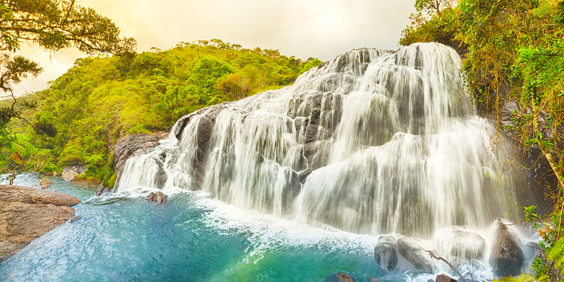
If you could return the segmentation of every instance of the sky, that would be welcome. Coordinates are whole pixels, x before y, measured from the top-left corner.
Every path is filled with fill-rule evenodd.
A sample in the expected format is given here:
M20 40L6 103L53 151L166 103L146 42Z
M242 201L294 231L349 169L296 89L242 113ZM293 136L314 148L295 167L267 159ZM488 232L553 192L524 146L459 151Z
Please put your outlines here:
M94 8L100 15L108 17L120 28L122 36L133 37L138 41L138 52L147 51L152 47L167 49L182 41L187 42L217 38L233 44L239 44L246 48L278 49L284 55L305 59L312 57L326 61L353 49L363 47L372 47L395 50L399 47L397 43L402 31L409 22L409 16L414 10L414 0L230 0L76 0L77 5ZM23 43L18 53L39 63L45 70L38 78L25 80L15 88L15 95L42 90L47 87L47 82L52 81L67 71L76 59L87 55L72 49L55 52L45 51L36 46Z

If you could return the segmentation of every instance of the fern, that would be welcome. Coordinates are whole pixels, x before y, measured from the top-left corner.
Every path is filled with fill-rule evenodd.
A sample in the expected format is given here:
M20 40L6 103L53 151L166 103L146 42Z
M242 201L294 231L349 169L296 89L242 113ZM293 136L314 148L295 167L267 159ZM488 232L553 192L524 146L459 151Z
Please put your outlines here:
M561 268L561 270L564 265L564 239L560 238L548 252L547 258L550 260L554 262L554 263L553 267L556 269Z
M14 139L11 143L11 148L13 152L17 152L18 153L22 156L27 156L28 154L35 153L37 150L29 141L28 137L24 135L20 134L14 134Z

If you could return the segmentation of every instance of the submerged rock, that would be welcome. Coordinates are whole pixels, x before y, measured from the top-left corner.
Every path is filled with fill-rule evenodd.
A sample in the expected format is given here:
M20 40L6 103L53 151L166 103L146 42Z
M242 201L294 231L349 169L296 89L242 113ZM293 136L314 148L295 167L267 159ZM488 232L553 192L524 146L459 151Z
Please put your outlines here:
M517 236L512 232L509 229L500 219L494 224L498 225L496 227L495 236L490 255L489 261L493 268L494 273L502 277L511 276L516 276L520 274L524 259L523 251L520 247L521 243Z
M166 203L167 199L166 194L165 196L161 191L155 193L153 192L152 192L147 196L146 201L149 202L154 202L158 204L162 204Z
M100 185L98 186L96 192L96 196L98 197L105 193L110 193L111 191L111 189L107 187L102 184L98 184Z
M87 165L72 165L74 166L69 166L65 167L61 175L64 181L71 181L76 180L78 175L82 174L86 169Z
M43 178L40 182L40 186L42 189L46 189L50 187L52 183L52 180L51 180L47 178Z
M324 282L354 282L354 279L350 276L346 274L341 272L337 272L337 273L327 276L324 280Z
M397 241L398 250L401 255L408 261L418 270L427 273L431 274L437 271L437 268L431 260L430 256L416 243L410 239L402 238Z
M10 257L35 239L45 234L74 216L74 209L70 207L81 202L70 195L26 187L16 186L0 185L0 262Z
M397 244L395 238L391 236L382 236L378 239L378 243L374 250L374 257L378 266L383 270L387 272L388 271L393 271L396 266L398 261L397 252Z

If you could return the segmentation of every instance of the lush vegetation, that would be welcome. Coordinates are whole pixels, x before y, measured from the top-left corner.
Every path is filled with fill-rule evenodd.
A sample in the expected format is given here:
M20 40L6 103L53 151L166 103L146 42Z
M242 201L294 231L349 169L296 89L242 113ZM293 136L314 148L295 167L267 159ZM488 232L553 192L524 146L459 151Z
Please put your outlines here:
M406 45L417 42L436 41L451 45L464 54L463 69L468 88L479 107L484 113L496 116L500 122L501 109L505 102L512 101L518 103L520 109L512 113L514 126L507 126L507 130L512 130L517 133L520 145L526 149L536 145L549 163L555 176L558 180L558 187L548 192L555 204L553 213L542 220L530 206L526 211L528 219L534 221L539 228L539 234L543 237L542 246L548 253L548 261L537 261L535 265L538 280L563 264L564 245L562 219L564 190L563 167L564 161L562 137L564 114L564 0L521 0L517 1L505 0L460 0L457 6L454 1L443 0L417 0L428 4L418 6L418 14L412 16L412 24L404 32L400 43ZM441 5L429 6L430 2Z
M182 43L166 51L156 49L138 54L134 53L118 56L103 55L78 59L69 71L51 83L48 89L22 99L16 106L34 102L38 103L38 110L26 112L22 117L39 126L29 127L26 122L14 122L12 128L20 134L20 143L29 143L37 149L27 153L20 168L44 173L61 172L64 167L70 165L87 164L86 177L94 179L101 179L106 186L112 186L115 180L112 149L118 138L128 134L147 133L169 130L178 118L208 105L240 99L259 92L282 87L291 83L304 71L322 62L312 58L306 61L282 55L277 50L245 49L239 45L226 43L218 39L195 43ZM6 158L6 167L16 166L13 159Z

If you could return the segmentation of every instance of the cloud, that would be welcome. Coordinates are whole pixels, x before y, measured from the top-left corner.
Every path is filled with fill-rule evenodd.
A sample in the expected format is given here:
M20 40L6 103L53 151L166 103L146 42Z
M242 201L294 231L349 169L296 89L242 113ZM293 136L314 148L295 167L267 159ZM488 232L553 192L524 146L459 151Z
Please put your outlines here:
M167 49L182 41L188 42L218 38L226 42L239 44L246 48L278 49L282 54L304 59L315 57L325 61L333 58L352 49L362 47L374 47L386 49L396 49L401 32L409 22L409 14L414 11L414 0L358 0L354 1L334 0L206 0L119 0L81 0L76 4L95 9L98 13L111 19L119 26L123 36L137 38L139 52L148 50L152 47ZM38 61L46 71L39 78L26 81L17 87L16 93L20 94L26 91L37 91L47 87L46 82L59 76L70 67L76 58L86 56L73 50L59 52L54 54L26 47L21 54Z

